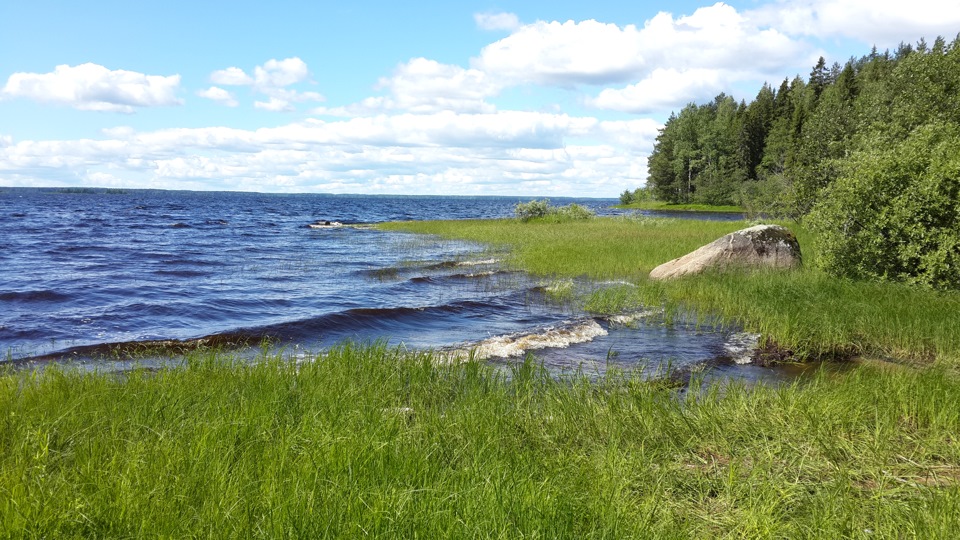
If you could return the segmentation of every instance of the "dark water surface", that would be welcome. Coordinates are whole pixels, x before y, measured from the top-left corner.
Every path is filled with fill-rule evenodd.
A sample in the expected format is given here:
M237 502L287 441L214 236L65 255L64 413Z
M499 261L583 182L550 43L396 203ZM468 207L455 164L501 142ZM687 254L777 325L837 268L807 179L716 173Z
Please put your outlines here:
M308 224L329 219L349 225L413 219L493 218L510 216L516 203L530 198L500 197L397 197L188 192L138 190L122 191L0 188L0 361L31 365L55 360L104 369L123 369L132 363L164 363L141 352L163 340L190 341L205 337L216 343L257 343L266 336L292 354L315 352L348 338L367 342L379 339L409 347L438 349L454 358L471 349L494 362L508 363L533 350L551 369L601 372L611 365L652 370L718 362L737 372L732 359L741 353L750 337L730 331L662 324L657 313L627 314L626 318L595 318L551 303L545 291L552 285L500 267L496 257L479 245L352 226L313 230ZM553 199L554 204L577 202L604 214L615 214L613 199ZM756 378L748 368L741 369L747 378Z

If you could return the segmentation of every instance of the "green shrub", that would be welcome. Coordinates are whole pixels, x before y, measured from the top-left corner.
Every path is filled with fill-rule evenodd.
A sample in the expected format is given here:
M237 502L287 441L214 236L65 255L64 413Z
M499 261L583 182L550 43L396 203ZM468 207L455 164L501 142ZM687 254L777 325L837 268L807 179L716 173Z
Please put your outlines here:
M780 219L797 219L799 215L796 209L795 201L796 197L793 186L783 174L771 174L754 181L746 182L740 187L739 202L747 216L754 217L763 216Z
M817 232L820 263L830 273L841 276L917 283L940 289L960 289L960 128L954 124L933 123L917 129L901 143L886 148L876 145L874 149L856 154L850 158L840 177L809 216L809 226Z
M515 207L515 216L523 222L527 222L536 219L541 220L548 218L547 220L553 222L584 220L594 217L595 213L591 210L581 205L575 203L565 206L558 207L550 205L548 199L530 201L527 203L518 203Z
M515 207L515 216L522 221L528 221L532 219L541 218L546 216L549 214L551 207L547 198L542 200L534 200L527 203L518 203Z
M567 206L559 207L555 208L555 216L556 215L565 220L584 220L589 219L595 216L595 213L591 210L581 205L574 203Z

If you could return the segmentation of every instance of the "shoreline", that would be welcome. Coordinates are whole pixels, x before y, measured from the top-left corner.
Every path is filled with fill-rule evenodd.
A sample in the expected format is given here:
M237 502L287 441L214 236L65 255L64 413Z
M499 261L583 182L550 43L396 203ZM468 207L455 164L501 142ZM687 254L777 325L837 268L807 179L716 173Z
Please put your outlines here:
M669 378L645 379L618 369L592 380L582 371L555 378L531 356L505 367L477 361L446 363L433 354L374 344L341 343L322 354L299 358L263 353L253 363L218 350L192 350L178 368L110 374L55 369L0 375L0 536L51 537L244 535L256 530L273 536L496 537L720 537L856 536L863 530L880 537L897 537L907 529L924 538L947 537L960 527L960 413L949 405L960 400L960 378L949 359L954 343L946 339L938 361L911 369L870 360L843 365L791 365L808 373L800 384L749 385L696 371L684 374L687 392ZM582 275L589 266L595 280L619 276L631 286L610 286L580 301L598 312L653 299L668 309L710 314L709 293L733 288L738 297L780 304L809 296L811 286L831 285L806 270L779 275L725 273L668 284L646 282L644 275L655 262L736 224L683 223L678 220L607 218L574 223L518 223L512 220L389 224L385 228L454 235L510 248L507 264L543 275ZM903 305L953 301L954 296L926 296L907 289L843 284L824 297L860 295L859 314L869 302L888 310L884 294ZM855 325L834 336L801 331L793 337L845 340ZM638 238L660 238L646 247ZM927 331L921 320L910 331Z
M682 311L741 324L745 331L757 333L804 358L870 356L960 367L960 337L950 328L960 328L960 293L942 292L896 283L857 282L829 277L818 270L811 234L795 223L783 223L798 236L805 263L799 270L776 272L713 272L669 282L651 282L646 276L653 268L747 225L745 221L723 222L692 221L642 217L606 217L558 223L537 222L523 223L512 219L484 220L397 222L377 225L382 230L435 235L443 238L472 241L509 251L508 264L534 275L561 278L586 278L597 281L624 280L632 286L624 290L606 288L580 300L588 312L614 313L632 308L664 308L668 314Z
M624 205L622 204L614 205L613 208L622 209L626 209L671 212L682 213L720 213L745 214L746 210L742 207L738 206L720 206L704 204L675 204L653 201L647 202L637 202Z

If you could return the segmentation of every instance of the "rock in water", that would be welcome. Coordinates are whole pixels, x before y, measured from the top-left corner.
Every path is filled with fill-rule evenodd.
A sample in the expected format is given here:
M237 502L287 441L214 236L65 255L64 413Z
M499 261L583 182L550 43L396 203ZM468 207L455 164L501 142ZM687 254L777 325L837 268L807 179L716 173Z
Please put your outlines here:
M731 233L686 255L663 264L650 271L650 278L656 280L668 279L684 275L699 273L709 268L729 266L791 268L799 266L801 262L800 247L794 234L784 227L777 225L757 225L752 227Z

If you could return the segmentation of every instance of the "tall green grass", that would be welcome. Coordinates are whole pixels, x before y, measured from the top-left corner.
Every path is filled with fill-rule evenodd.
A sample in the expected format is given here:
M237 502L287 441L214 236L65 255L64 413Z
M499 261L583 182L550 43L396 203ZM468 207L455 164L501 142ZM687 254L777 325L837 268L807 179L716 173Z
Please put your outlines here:
M486 243L494 248L509 249L509 263L537 275L580 276L596 279L627 279L638 280L645 277L656 265L692 250L725 234L742 228L741 222L716 222L645 218L623 219L598 218L584 221L558 223L546 221L523 222L513 219L397 222L378 225L381 229L413 232Z
M528 360L506 376L482 364L437 365L429 355L406 353L380 345L362 347L346 344L319 358L300 364L277 357L246 365L212 352L191 354L184 368L117 376L52 370L0 375L0 538L209 537L597 538L810 537L946 538L960 529L960 408L960 381L941 370L893 371L868 367L840 374L820 373L807 382L778 387L712 386L701 394L680 395L660 385L611 373L596 383L579 378L557 380Z
M581 276L597 280L626 280L630 286L615 286L596 292L582 303L595 311L615 311L641 305L661 307L672 313L690 312L716 320L740 324L795 352L798 358L863 354L918 361L938 360L960 366L960 293L941 293L903 285L852 281L833 278L817 270L812 238L806 230L794 223L785 224L798 235L804 260L803 269L783 272L717 272L665 282L651 282L647 277L651 268L689 252L725 234L749 225L745 222L719 222L640 218L605 218L576 223L521 222L512 220L412 222L385 224L383 228L485 242L498 249L508 249L507 263L536 274L560 277Z

